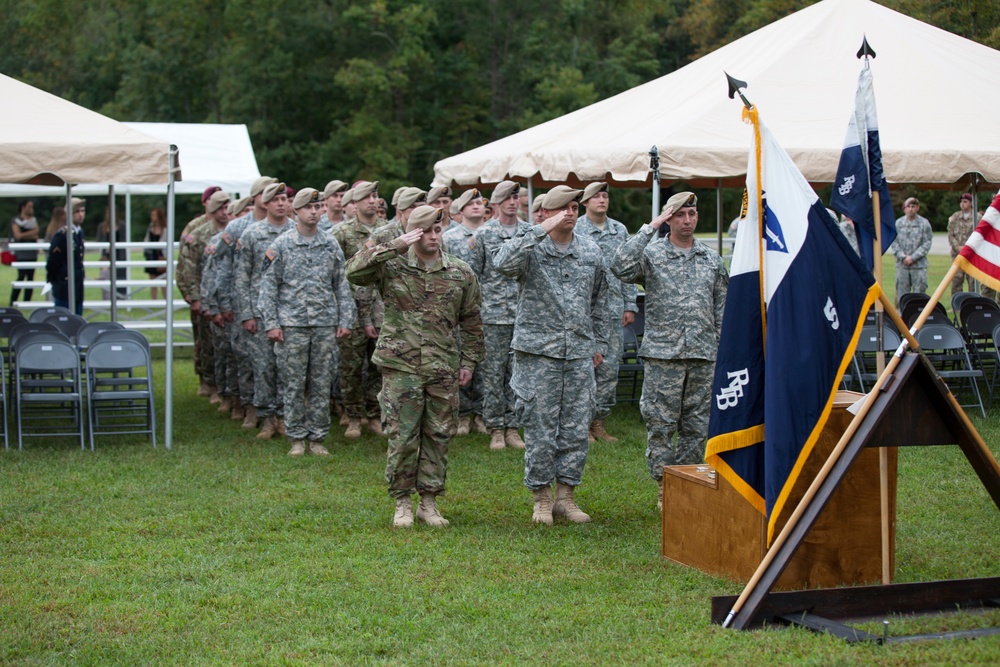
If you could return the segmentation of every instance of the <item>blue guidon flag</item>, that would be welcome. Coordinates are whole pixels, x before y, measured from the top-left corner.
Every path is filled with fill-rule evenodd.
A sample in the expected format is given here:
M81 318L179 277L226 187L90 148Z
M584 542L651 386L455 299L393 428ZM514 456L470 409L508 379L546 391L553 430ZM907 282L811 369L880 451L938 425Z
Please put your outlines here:
M867 312L881 293L878 285L795 165L759 119L755 108L747 113L755 129L754 145L750 153L745 200L734 249L728 293L715 372L706 460L760 512L768 516L768 543L773 538L774 522L829 416L838 386L854 351Z
M896 236L895 218L887 184L883 174L876 108L871 71L866 63L859 76L854 112L850 119L830 201L830 207L854 220L860 255L870 271L874 268L875 258L873 250L876 233L871 193L875 190L880 196L880 208L881 254L885 253Z

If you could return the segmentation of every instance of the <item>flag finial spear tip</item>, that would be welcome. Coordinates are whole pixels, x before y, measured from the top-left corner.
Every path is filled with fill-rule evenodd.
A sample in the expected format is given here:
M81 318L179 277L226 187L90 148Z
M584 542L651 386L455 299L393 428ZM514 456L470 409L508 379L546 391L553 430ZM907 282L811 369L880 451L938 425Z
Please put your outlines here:
M862 45L856 55L857 59L866 58L875 58L876 54L875 52L867 41L866 35L864 35Z
M751 104L739 89L748 87L748 84L744 81L736 79L724 71L728 84L728 95L730 99L734 99L734 95L738 95L743 102L747 109L751 109L753 105Z

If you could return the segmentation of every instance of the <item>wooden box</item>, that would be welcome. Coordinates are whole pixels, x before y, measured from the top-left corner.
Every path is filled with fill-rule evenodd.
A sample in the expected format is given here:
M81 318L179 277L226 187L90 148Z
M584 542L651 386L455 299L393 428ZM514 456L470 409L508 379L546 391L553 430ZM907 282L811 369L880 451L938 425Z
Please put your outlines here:
M749 580L766 552L767 522L723 477L706 465L665 467L662 552L664 557L709 573L744 582ZM881 522L878 449L868 449L862 453L778 581L776 588L795 589L833 586L880 581L882 574ZM850 392L838 392L829 421L792 492L789 502L779 517L775 532L776 537L853 417L846 409L863 395ZM889 448L890 548L890 573L894 566L896 474L896 448Z

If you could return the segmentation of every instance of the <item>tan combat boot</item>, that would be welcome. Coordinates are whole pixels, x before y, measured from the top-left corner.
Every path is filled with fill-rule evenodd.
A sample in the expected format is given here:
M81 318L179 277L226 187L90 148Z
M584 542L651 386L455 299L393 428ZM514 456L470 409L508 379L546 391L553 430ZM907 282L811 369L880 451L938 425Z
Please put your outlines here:
M380 418L376 417L368 420L366 425L370 433L377 435L382 436L385 434L384 433L381 427L381 422Z
M220 413L227 413L231 411L232 407L232 399L228 396L224 396L217 410Z
M241 421L245 418L245 410L242 404L238 403L238 401L234 400L230 416L230 420Z
M324 447L320 441L311 441L309 444L309 452L314 455L321 456L329 456L329 451Z
M203 379L200 383L197 395L201 397L208 397L212 395L212 389Z
M288 454L289 456L300 457L304 455L305 451L305 445L304 441L300 440L292 441L292 446Z
M340 415L339 424L342 426L348 426L350 421L350 417L345 412L345 413L344 413Z
M445 527L449 525L449 521L442 516L437 508L435 494L426 492L422 492L421 499L415 517L433 527Z
M491 433L491 439L489 447L490 450L500 450L504 449L506 445L505 440L505 433L503 429L493 429Z
M268 440L272 438L276 433L276 419L273 415L269 417L265 418L261 429L256 437L257 439Z
M552 496L551 487L545 487L545 488L533 491L534 501L532 521L536 523L542 523L548 525L553 525Z
M274 416L275 426L275 433L283 437L286 436L285 423L283 417Z
M215 388L211 388L210 396L209 401L210 404L221 404L222 399Z
M617 442L618 438L613 436L606 431L604 425L604 419L595 419L590 426L590 433L595 439L611 442Z
M505 429L505 444L510 447L516 449L525 449L525 444L521 438L516 428Z
M457 436L464 436L469 434L470 430L470 422L469 418L465 417L459 417L458 421L458 425L455 434Z
M658 482L657 507L657 508L662 514L663 506L663 482L662 477Z
M483 419L481 415L475 415L473 422L472 430L477 433L484 434L489 434L490 432L487 428Z
M345 437L351 439L358 439L361 435L361 424L359 419L351 418L345 431Z
M590 521L591 517L580 509L575 502L573 494L574 487L557 482L556 489L556 498L552 510L552 514L564 516L570 521L574 523L585 523Z
M393 520L393 527L403 527L407 528L413 526L413 518L412 501L410 496L396 499L396 508Z
M258 419L255 406L251 404L246 407L244 420L241 426L243 429L250 430L256 429L258 425Z

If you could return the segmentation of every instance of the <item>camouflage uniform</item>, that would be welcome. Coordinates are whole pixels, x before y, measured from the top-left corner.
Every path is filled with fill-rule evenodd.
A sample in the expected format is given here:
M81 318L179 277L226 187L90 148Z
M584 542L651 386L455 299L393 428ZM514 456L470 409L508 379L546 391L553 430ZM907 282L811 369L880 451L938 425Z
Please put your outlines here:
M845 220L838 223L838 226L852 248L855 252L860 255L857 235L854 223Z
M312 236L304 236L296 228L276 238L265 255L265 265L258 303L265 331L281 329L284 340L274 344L283 389L286 433L289 440L323 441L330 430L329 395L334 366L337 359L336 328L353 328L356 316L355 304L345 274L343 252L329 234L318 231Z
M728 284L728 273L719 254L699 240L689 251L680 250L667 239L654 239L655 231L647 223L616 253L612 271L623 281L643 284L645 288L645 330L639 353L645 366L640 410L646 422L648 441L646 455L650 475L660 481L664 465L697 463L703 460L709 420L712 380ZM677 433L676 449L671 441Z
M904 216L896 220L897 236L889 250L896 258L896 299L898 303L901 294L913 292L926 292L928 287L927 271L928 265L927 255L931 248L933 234L929 221L918 214L912 222ZM909 268L903 264L903 260L908 255L915 261Z
M504 275L517 280L521 288L518 296L512 348L516 352L511 384L515 398L515 411L525 430L525 485L533 491L548 487L557 482L574 487L580 485L589 445L587 433L595 412L595 393L594 354L607 354L609 323L608 293L605 264L599 246L581 235L574 235L567 252L560 252L543 228L534 225L525 233L503 244L493 259L496 269Z
M215 386L221 396L239 396L237 360L233 349L233 322L225 322L221 328L209 319L208 323L211 334L214 353ZM200 287L202 310L210 317L224 313L220 305L218 261L216 252L218 245L222 243L221 239L223 232L219 232L210 238L205 247Z
M367 247L348 262L348 278L357 285L376 285L384 295L386 315L373 360L383 368L384 378L381 397L389 439L385 477L392 497L402 498L417 492L441 494L445 487L448 441L456 428L459 368L473 370L482 357L483 339L480 313L481 297L477 279L466 263L445 253L428 266L399 240L389 244ZM455 342L457 333L464 343L460 351Z
M949 217L947 229L949 245L953 262L978 224L971 208L967 215L961 210L955 212ZM961 269L957 269L951 284L951 290L952 294L963 291L963 284L968 283L969 291L973 291L974 279L968 276Z
M467 417L471 415L482 415L483 409L483 375L481 368L477 368L470 383L459 389L460 402L459 413L460 418ZM471 263L472 255L471 242L474 231L464 225L456 225L448 230L443 236L443 245L445 252L461 259L467 263Z
M283 225L275 226L266 220L248 225L236 245L237 259L235 270L235 280L239 313L237 320L241 323L251 320L257 321L257 333L253 336L254 347L251 353L254 371L254 404L259 418L266 418L282 414L283 403L280 391L276 357L273 343L267 339L257 301L263 273L266 269L265 254L278 236L293 227L287 219Z
M512 230L504 227L496 218L488 221L475 232L470 243L470 266L477 275L483 295L482 317L484 324L485 346L485 356L479 370L482 375L483 399L482 417L489 430L517 428L519 423L514 414L514 395L510 384L513 370L513 350L510 344L513 338L517 304L520 288L516 280L500 273L494 265L494 256L508 239L523 236L532 226L520 220Z
M340 224L341 224L347 220L343 220L340 222L335 224L331 221L325 212L320 218L317 227L318 230L328 233L331 233L334 228Z
M608 335L608 353L603 363L595 369L596 379L596 419L606 419L615 403L618 380L618 367L623 355L622 320L624 311L638 312L637 301L637 289L635 285L621 282L611 271L610 267L618 248L628 240L628 232L624 224L609 217L602 231L586 216L579 216L575 230L576 234L590 239L600 247L605 262L610 319Z
M201 300L201 282L206 257L205 250L211 238L220 232L213 220L207 219L206 223L195 228L189 235L180 252L183 257L186 250L191 255L185 260L183 275L179 271L177 284L187 300ZM201 379L209 385L217 387L216 372L218 362L215 358L215 351L219 344L214 340L211 322L206 316L204 310L198 317L200 325L197 331L202 360Z
M340 373L341 393L346 414L351 419L365 420L380 417L378 396L381 386L381 375L379 369L370 360L375 350L375 340L368 337L363 328L367 326L381 327L382 301L373 288L360 287L353 290L357 311L357 325L350 336L339 340L340 350ZM348 261L364 247L374 230L382 226L378 220L374 228L370 228L360 222L359 218L352 218L335 227L332 233Z
M244 329L240 316L235 284L235 267L237 260L237 241L248 226L256 222L264 222L255 220L252 211L229 222L216 245L216 259L218 288L216 296L221 313L234 313L234 321L229 328L232 339L232 345L237 361L237 377L239 390L240 404L246 406L253 404L254 390L252 352L256 347L254 335Z
M210 222L208 216L203 214L190 221L182 231L175 277L177 286L185 300L189 302L199 300L200 284L195 278L197 267L203 255L203 245L196 247L192 246L194 231ZM214 375L214 361L210 343L207 347L203 344L207 327L205 319L199 314L189 311L192 327L193 353L195 371L199 379L203 380Z

